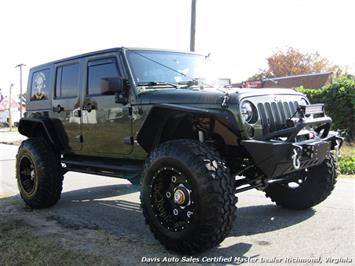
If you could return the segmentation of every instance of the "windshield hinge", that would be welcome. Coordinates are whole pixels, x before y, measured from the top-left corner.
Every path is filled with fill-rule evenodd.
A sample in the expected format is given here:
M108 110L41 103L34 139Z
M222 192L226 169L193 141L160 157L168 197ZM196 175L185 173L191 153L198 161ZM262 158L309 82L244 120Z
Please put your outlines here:
M221 104L222 108L227 108L229 103L230 98L228 93L226 93L222 98L222 102Z

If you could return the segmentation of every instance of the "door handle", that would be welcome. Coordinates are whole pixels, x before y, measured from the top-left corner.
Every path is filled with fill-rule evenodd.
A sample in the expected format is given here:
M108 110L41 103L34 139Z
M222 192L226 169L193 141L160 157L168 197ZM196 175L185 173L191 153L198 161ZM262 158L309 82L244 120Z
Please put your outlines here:
M59 113L63 111L64 111L64 107L63 107L60 105L56 106L58 107L53 107L53 112L55 112Z
M73 116L76 117L81 117L81 110L77 109L73 111Z
M94 108L95 110L95 106L90 103L84 106L83 107L82 109L88 112L91 112Z

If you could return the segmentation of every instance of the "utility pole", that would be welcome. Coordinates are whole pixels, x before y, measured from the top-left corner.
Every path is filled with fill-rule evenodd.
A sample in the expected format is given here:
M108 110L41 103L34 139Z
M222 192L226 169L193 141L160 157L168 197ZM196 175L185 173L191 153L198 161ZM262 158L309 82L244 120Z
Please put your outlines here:
M20 69L20 120L22 117L22 112L23 114L22 109L23 104L22 99L22 67L26 65L24 64L20 63L22 64L20 64L16 66L15 67L15 68L19 67Z
M12 120L11 105L12 89L14 85L12 82L10 86L9 99L8 113L9 125L9 131L12 131Z
M193 52L195 51L195 40L196 22L196 1L198 0L192 0L191 13L191 22L190 39L190 51Z

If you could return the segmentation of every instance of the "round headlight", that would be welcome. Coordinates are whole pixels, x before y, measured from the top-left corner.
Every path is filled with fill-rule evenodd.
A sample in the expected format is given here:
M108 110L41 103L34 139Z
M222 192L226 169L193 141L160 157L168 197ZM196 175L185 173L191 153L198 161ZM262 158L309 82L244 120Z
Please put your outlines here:
M254 112L254 108L251 102L247 101L246 101L242 103L241 108L241 115L243 119L247 122L249 122L253 120Z

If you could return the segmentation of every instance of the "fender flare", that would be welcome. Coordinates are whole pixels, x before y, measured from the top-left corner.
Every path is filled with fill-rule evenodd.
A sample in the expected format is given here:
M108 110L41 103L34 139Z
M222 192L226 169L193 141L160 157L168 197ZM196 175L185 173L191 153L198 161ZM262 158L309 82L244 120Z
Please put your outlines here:
M57 124L62 125L59 120L59 123L57 123L53 119L45 118L20 118L18 129L19 133L29 138L34 137L39 130L47 137L49 141L55 148L59 150L63 150L66 146L67 140L65 132L62 126L58 128ZM62 129L64 134L62 137L59 137L58 130Z
M162 132L165 126L168 122L171 117L178 115L184 116L189 115L201 117L207 117L212 118L219 121L225 126L232 132L238 136L240 135L240 128L232 112L226 109L210 109L179 105L171 104L160 104L152 107L137 135L137 141L144 150L149 153L159 142L162 136Z

